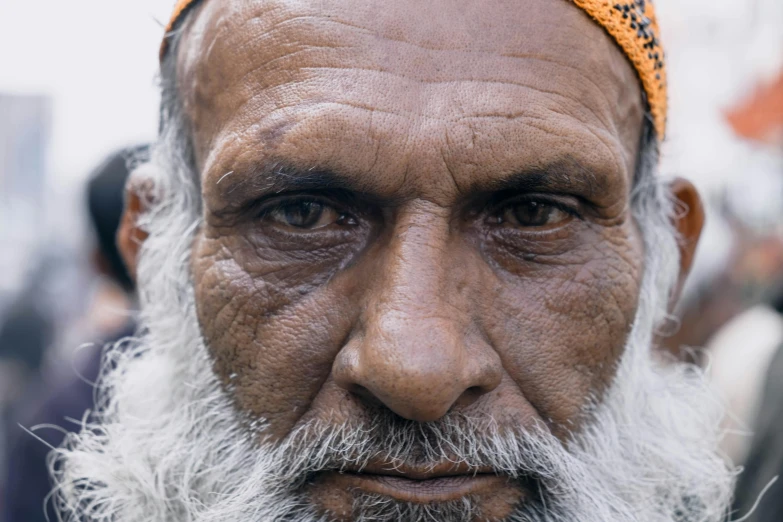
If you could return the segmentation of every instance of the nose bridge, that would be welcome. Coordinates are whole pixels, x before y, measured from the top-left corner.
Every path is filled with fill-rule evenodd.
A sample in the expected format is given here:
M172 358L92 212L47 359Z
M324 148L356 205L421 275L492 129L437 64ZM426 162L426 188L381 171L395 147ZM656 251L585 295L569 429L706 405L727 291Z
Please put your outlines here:
M447 300L453 300L456 296L448 295L447 285L454 282L454 273L450 282L447 275L449 271L449 226L447 216L441 216L442 210L432 215L414 215L400 221L384 256L381 269L375 281L377 285L370 296L376 308L396 308L400 311L407 310L433 313Z
M363 323L368 332L386 337L391 349L404 354L414 344L419 344L419 350L429 347L433 357L440 353L445 354L457 350L471 321L469 303L470 285L465 280L464 267L457 266L458 246L451 241L448 210L428 202L423 202L399 219L370 292ZM440 344L436 351L431 344Z
M500 374L492 356L497 357L488 346L482 350L473 345L477 340L470 338L472 320L465 285L461 280L465 272L457 268L449 238L449 221L439 211L400 220L369 289L362 317L363 333L356 344L343 350L335 364L335 378L349 388L358 388L368 393L401 416L420 421L434 420L445 415L461 397L492 389L499 383Z

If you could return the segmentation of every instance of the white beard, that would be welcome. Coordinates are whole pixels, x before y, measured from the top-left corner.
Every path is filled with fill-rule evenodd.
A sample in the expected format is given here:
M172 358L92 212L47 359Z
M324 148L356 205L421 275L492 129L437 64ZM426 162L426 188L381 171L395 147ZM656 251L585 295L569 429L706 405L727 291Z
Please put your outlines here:
M64 520L95 521L330 521L307 502L301 487L309 472L363 462L377 453L404 461L412 453L436 462L454 458L476 466L487 465L513 477L533 477L540 483L539 497L523 504L507 520L530 522L716 522L726 519L734 476L717 453L720 410L698 369L675 362L657 360L651 348L654 329L665 316L665 307L677 270L677 247L667 219L668 205L658 200L637 211L648 254L637 316L615 378L600 404L591 406L589 423L565 445L543 429L525 432L487 420L450 415L435 423L420 425L384 414L370 426L337 428L314 425L299 428L280 444L258 444L264 421L247 419L238 414L217 379L197 321L189 271L189 244L197 224L194 189L185 170L169 163L169 178L152 169L158 187L175 196L159 203L147 223L150 235L144 246L139 271L142 307L142 337L108 353L114 367L105 372L100 383L99 424L87 424L80 435L71 436L50 460L56 475L56 500ZM471 500L435 505L403 504L387 498L366 496L356 500L356 522L407 520L468 522L482 518Z

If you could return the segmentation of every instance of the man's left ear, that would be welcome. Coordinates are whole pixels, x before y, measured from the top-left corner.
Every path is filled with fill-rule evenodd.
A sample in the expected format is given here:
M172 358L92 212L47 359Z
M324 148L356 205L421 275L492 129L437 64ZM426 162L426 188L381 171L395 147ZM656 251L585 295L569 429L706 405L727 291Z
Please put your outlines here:
M673 224L678 234L678 240L680 256L680 272L676 287L671 297L670 307L673 308L679 299L686 279L690 271L694 258L699 239L705 222L705 214L701 199L697 190L691 182L681 178L675 178L669 185L671 193L674 199L675 209Z

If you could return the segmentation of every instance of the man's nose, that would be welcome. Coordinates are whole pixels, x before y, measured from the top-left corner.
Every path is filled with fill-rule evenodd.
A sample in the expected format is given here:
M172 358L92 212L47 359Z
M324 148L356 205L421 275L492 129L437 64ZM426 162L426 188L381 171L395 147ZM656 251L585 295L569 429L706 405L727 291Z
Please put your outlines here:
M499 356L482 336L473 319L475 307L471 307L470 270L449 242L447 220L440 225L426 221L406 228L384 248L383 259L375 268L367 293L359 332L340 352L334 362L333 375L337 384L367 401L381 403L402 417L421 422L438 420L456 406L464 407L498 386L502 376L502 366Z

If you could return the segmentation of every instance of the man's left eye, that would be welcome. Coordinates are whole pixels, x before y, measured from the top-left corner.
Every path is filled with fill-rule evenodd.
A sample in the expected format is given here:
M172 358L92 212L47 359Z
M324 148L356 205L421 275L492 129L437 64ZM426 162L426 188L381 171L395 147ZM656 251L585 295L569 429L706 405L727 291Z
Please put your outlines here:
M348 224L349 216L322 202L314 200L300 200L282 203L265 213L265 219L275 224L298 229L311 230L323 228L335 224Z
M527 228L553 226L567 221L571 215L557 206L547 202L532 200L525 200L512 203L503 208L497 217L498 224L505 223L513 226Z

